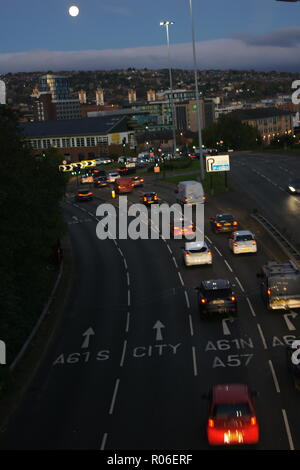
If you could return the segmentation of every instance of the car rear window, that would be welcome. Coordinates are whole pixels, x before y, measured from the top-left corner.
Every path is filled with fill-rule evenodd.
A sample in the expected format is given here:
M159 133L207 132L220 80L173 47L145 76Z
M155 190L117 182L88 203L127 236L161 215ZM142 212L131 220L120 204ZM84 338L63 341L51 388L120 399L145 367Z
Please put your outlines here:
M224 222L222 221L228 222L232 222L234 219L235 218L231 215L220 215L216 217L216 220L219 222Z
M191 253L203 253L207 251L207 248L205 247L201 247L203 248L196 248L187 250Z
M236 241L249 241L253 240L253 236L249 234L247 235L242 235L236 236Z
M245 403L235 403L233 404L229 403L219 404L214 406L213 413L213 417L218 418L228 419L229 418L237 418L245 416L251 416L251 410L249 405L246 401Z
M231 289L227 288L229 289L218 289L204 290L204 294L208 300L209 299L227 298L232 296L232 292Z
M271 290L271 297L282 296L291 296L296 295L294 296L300 297L300 275L293 275L281 279L277 278L269 278L268 285Z

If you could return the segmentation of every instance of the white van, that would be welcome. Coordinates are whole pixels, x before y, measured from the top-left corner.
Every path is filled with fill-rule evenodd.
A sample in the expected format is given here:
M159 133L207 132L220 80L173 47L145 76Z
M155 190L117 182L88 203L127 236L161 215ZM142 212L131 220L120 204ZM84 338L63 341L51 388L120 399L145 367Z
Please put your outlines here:
M202 203L202 205L205 201L205 197L203 187L201 183L197 181L183 181L178 183L177 190L175 191L177 194L177 203L182 204L188 204L190 205Z

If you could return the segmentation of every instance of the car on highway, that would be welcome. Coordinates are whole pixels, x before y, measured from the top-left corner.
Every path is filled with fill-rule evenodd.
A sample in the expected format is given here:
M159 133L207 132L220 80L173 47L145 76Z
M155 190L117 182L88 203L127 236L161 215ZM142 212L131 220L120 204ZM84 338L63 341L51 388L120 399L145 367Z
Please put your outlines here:
M150 205L154 203L158 203L159 201L159 200L158 196L156 192L146 192L148 193L144 193L140 198L140 199L146 206Z
M96 176L98 177L94 177L94 187L100 188L98 187L104 187L108 185L108 181L107 176Z
M117 178L114 183L114 190L119 194L132 192L133 188L132 178L128 177L119 177L121 178Z
M75 200L78 201L88 201L93 199L93 192L87 189L79 189L76 194L75 196Z
M229 247L234 254L249 253L257 253L257 243L254 235L251 231L245 230L239 231L234 231L229 239Z
M287 346L286 351L287 363L287 367L291 375L293 382L294 385L297 390L300 391L300 344L297 344L295 348L293 346L294 340L292 344ZM296 355L295 359L294 358L294 353L296 353ZM296 358L297 363L294 363Z
M104 165L112 163L112 159L108 157L101 157L96 159L95 160L97 165L99 165L104 164Z
M210 222L212 230L216 233L223 232L231 232L237 230L239 225L238 222L234 216L230 214L218 214L214 217L210 217Z
M259 426L253 401L254 392L251 392L247 384L231 383L229 384L222 384L214 385L207 398L209 398L209 413L206 430L209 444L213 446L219 446L257 444L259 441Z
M237 299L233 291L233 287L228 279L216 279L214 280L202 280L200 284L196 289L198 293L198 297L197 302L200 315L203 318L208 318L215 314L229 314L232 316L237 316Z
M144 183L144 178L140 176L133 176L132 178L133 186L136 187L142 187Z
M205 242L186 242L184 247L184 251L183 255L185 266L191 266L208 264L212 264L212 253Z
M287 190L288 188L289 193L294 194L300 194L300 178L298 178L290 180Z
M120 174L116 171L113 171L108 173L107 179L109 183L114 183L117 178L120 178Z
M188 235L194 235L195 233L196 228L195 227L195 223L191 220L186 218L182 215L175 217L174 218L170 223L170 233L171 237L180 237Z

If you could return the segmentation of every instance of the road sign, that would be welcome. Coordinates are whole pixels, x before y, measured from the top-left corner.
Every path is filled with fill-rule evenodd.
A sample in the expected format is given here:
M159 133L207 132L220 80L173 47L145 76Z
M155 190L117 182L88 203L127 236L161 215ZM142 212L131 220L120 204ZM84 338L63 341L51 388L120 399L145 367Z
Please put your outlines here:
M161 172L160 171L160 167L159 166L155 166L154 168L154 172L157 173Z
M228 171L230 170L229 155L211 155L206 157L206 171L209 172L213 172Z

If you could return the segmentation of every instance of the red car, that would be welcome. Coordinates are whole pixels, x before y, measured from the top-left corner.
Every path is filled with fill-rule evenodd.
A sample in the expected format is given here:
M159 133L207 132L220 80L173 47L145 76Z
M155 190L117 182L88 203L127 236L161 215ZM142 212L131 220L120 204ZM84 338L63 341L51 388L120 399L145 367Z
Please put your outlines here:
M210 396L210 403L209 416L207 424L207 435L209 444L215 446L221 445L256 444L259 440L259 427L252 398L253 393L250 392L248 386L243 384L225 384L213 386Z

